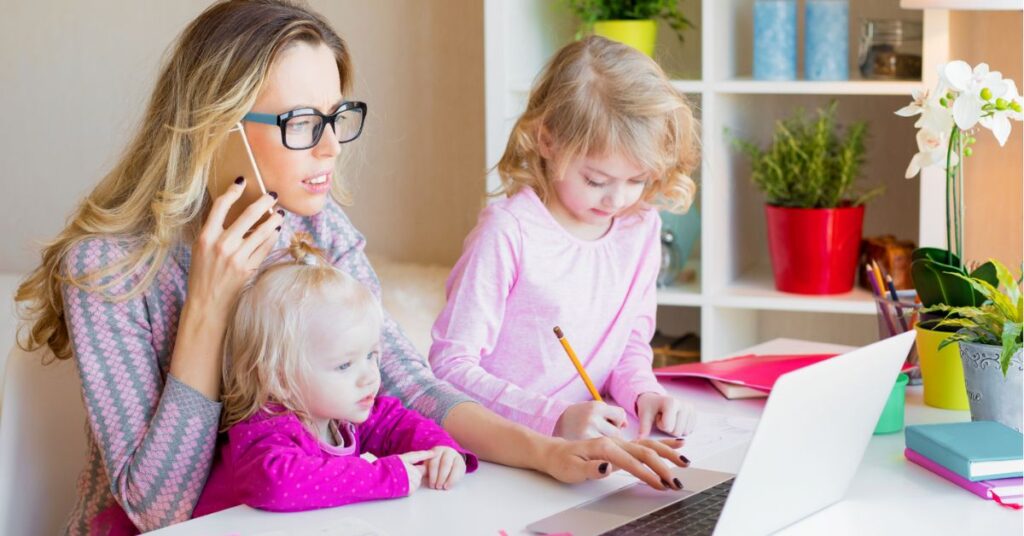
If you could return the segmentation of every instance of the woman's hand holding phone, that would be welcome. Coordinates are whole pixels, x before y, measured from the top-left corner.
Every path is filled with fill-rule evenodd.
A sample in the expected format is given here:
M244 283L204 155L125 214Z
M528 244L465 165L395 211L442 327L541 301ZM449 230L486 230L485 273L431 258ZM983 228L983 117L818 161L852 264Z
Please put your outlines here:
M212 202L212 207L193 247L189 278L188 299L203 304L209 311L222 314L225 320L239 291L268 255L276 242L283 218L283 211L277 211L263 221L258 223L276 204L276 195L272 192L261 196L244 209L238 217L225 228L225 219L229 211L241 197L245 187L245 179L237 180Z

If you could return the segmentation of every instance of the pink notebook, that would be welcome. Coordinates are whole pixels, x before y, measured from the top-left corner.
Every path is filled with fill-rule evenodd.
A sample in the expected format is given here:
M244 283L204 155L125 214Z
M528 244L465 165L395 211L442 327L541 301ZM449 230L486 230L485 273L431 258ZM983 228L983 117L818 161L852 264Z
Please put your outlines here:
M982 498L994 500L1004 506L1018 509L1022 508L1022 495L1024 495L1024 477L1007 478L977 481L970 481L911 449L907 447L904 452L908 460L927 469Z
M772 355L760 355L750 354L732 358L708 362L684 364L654 369L655 376L661 378L686 377L697 377L740 385L767 392L771 390L777 379L786 373L833 357L839 354Z

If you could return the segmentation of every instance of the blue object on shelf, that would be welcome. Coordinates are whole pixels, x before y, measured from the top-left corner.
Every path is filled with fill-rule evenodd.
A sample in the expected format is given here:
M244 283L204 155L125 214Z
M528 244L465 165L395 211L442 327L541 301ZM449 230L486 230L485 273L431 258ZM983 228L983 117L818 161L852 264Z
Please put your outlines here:
M797 32L796 0L755 0L754 5L754 54L753 77L758 80L794 80L796 76L797 50L796 48Z
M672 257L675 264L672 274L663 274L659 278L663 286L670 281L674 282L685 263L689 260L693 249L700 235L701 218L697 207L694 203L686 214L675 214L665 211L660 213L662 220L662 230L671 232L672 236L671 246L673 250Z
M847 80L849 76L848 58L849 54L849 4L848 0L807 0L805 7L805 79L810 80Z

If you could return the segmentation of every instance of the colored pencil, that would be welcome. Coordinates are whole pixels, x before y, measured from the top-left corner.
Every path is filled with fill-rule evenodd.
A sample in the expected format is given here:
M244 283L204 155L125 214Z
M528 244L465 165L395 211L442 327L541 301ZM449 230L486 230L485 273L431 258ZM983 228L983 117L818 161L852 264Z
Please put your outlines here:
M560 327L556 326L553 331L582 379L594 400L598 402L603 402L602 398L589 377L589 376L564 335Z

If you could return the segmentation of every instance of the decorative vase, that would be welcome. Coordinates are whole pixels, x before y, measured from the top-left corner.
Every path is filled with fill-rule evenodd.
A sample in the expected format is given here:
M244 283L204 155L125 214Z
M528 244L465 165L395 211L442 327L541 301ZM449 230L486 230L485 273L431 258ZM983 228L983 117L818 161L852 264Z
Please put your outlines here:
M919 323L915 328L917 349L924 390L924 404L934 407L953 410L968 410L969 406L958 344L951 344L940 351L938 348L942 341L952 336L952 332L935 331L923 326Z
M968 402L970 407L972 420L985 420L996 421L1020 432L1024 427L1024 413L1021 408L1024 404L1024 382L1024 360L1020 349L1011 357L1006 376L1003 375L1000 365L1001 346L962 342L959 345Z
M848 0L807 0L805 7L805 42L804 70L806 80L847 80L849 76L849 42Z
M802 294L837 294L851 291L854 283L861 239L864 214L863 206L822 209L791 208L765 205L769 247L776 288L781 291Z
M753 52L753 77L758 80L796 80L797 40L796 0L755 0L753 10L754 27Z
M594 34L631 46L652 58L657 35L657 26L654 20L607 20L594 23L593 30Z

